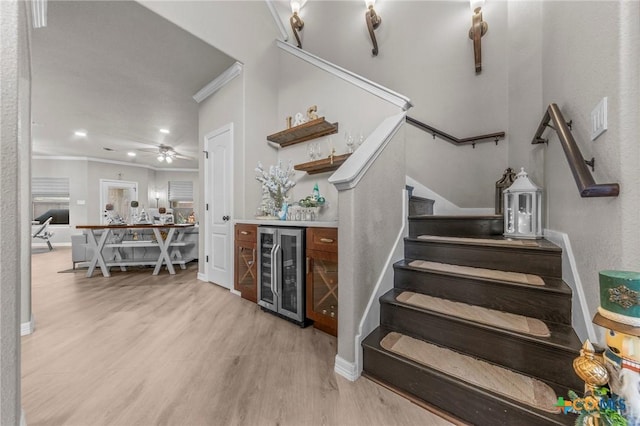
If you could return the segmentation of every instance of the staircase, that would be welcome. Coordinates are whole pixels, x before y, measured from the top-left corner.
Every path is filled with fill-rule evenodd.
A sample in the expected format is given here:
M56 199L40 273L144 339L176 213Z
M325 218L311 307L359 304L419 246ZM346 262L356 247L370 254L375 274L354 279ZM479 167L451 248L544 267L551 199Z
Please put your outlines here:
M394 288L381 297L380 324L362 343L364 355L363 374L419 403L450 413L454 418L476 425L568 425L575 421L575 416L553 412L556 396L566 397L569 388L580 392L584 385L573 371L572 362L579 354L581 343L571 327L571 290L561 279L561 249L546 240L506 240L502 237L503 225L501 216L411 216L409 220L409 237L405 239L405 259L395 264Z

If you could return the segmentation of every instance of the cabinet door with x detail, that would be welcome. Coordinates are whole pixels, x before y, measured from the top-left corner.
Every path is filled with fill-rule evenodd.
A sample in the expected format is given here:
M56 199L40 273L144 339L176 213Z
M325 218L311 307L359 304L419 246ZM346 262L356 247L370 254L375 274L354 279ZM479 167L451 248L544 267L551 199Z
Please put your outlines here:
M237 224L235 232L235 272L234 289L241 293L241 297L257 303L257 277L256 254L257 242L256 237L257 233L257 229L255 225Z

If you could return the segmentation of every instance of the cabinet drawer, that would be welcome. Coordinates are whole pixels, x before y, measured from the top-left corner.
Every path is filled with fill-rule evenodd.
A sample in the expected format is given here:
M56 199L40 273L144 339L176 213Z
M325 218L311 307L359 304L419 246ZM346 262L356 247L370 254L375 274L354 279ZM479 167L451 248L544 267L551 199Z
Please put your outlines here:
M251 224L235 224L235 240L249 241L255 243L257 240L257 225Z
M306 247L310 250L316 250L332 252L338 252L338 232L337 228L307 228L307 236Z

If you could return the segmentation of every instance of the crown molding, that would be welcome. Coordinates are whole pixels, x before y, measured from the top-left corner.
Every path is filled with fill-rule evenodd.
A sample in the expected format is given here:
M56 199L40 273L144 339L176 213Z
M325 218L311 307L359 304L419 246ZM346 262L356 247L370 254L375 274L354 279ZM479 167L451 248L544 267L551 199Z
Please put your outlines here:
M281 18L277 11L275 6L272 0L265 0L266 4L270 11L278 29L281 35L282 40L287 41L289 37Z
M243 67L241 63L237 61L224 71L217 77L193 95L193 99L197 102L200 103L223 87L236 77L241 74Z
M373 82L361 76L336 65L319 57L288 43L276 39L277 46L283 50L323 70L364 90L390 103L399 107L404 111L412 107L411 102L409 98L383 86Z
M120 165L132 167L144 168L156 171L179 172L199 172L199 169L179 168L159 168L148 165L142 164L131 163L120 161L103 159L91 157L69 156L56 156L34 155L31 158L35 160L55 160L78 161L89 161L110 164Z

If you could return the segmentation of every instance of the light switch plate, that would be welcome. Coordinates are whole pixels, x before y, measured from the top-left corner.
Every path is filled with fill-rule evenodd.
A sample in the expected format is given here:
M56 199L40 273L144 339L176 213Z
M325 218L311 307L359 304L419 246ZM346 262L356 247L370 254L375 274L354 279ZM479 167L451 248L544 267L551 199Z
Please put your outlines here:
M596 140L599 136L607 130L607 97L604 97L596 106L591 113L591 139L592 141Z
M77 200L77 205L85 205L85 200Z

